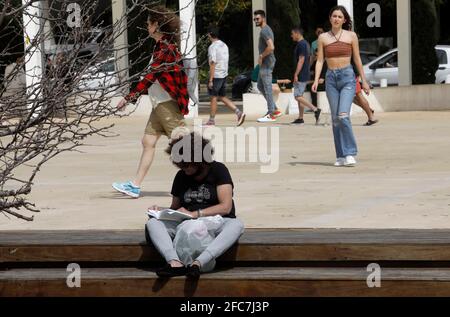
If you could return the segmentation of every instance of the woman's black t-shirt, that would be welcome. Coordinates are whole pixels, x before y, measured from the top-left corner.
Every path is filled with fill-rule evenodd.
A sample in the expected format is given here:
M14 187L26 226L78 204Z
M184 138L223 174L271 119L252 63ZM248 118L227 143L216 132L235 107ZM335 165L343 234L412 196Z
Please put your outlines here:
M199 209L204 209L219 204L217 192L217 186L227 184L231 184L234 190L234 187L230 173L226 166L222 163L214 161L209 166L209 171L206 177L199 182L194 177L186 175L183 170L180 170L175 177L172 187L171 194L180 199L181 206L190 211L195 211ZM231 212L223 217L235 218L235 206L233 200Z

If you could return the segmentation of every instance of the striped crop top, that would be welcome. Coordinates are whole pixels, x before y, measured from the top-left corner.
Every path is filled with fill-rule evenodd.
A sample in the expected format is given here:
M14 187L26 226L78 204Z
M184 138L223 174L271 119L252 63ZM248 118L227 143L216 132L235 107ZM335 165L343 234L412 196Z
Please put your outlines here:
M324 47L324 53L326 58L347 57L351 57L352 55L352 45L353 44L340 41L336 41Z

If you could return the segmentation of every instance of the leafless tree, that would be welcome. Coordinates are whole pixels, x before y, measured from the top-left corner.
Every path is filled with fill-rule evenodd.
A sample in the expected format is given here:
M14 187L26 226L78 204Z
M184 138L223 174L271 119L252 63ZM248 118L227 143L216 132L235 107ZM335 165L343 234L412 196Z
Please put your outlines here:
M49 14L29 17L41 21L41 27L38 34L24 55L24 59L11 66L0 88L0 213L28 220L34 219L26 214L40 211L28 198L38 173L45 163L63 152L76 150L89 137L95 135L112 136L111 125L107 125L101 120L118 114L116 107L111 104L111 96L118 94L122 95L129 89L130 83L141 77L143 73L152 70L146 69L128 78L124 77L116 68L110 69L125 51L114 49L114 40L124 32L123 23L133 24L137 12L145 12L152 3L157 4L159 1L133 0L125 15L114 21L112 28L100 28L101 40L93 42L93 19L98 5L98 1L84 1L81 5L79 24L75 27L68 25L66 8L69 1L53 0L48 8ZM0 7L0 40L3 44L0 48L0 62L4 63L12 53L21 49L12 39L17 36L23 36L24 18L28 13L27 7L36 5L36 0L24 4L20 1L10 0L2 0ZM45 60L45 68L41 77L28 87L24 83L24 65L30 62L30 52L39 47ZM138 52L144 42L148 40L148 35L141 37L139 41L128 47L128 53ZM138 58L130 61L129 68L152 55L148 51L140 53ZM52 48L47 45L55 36L54 30L58 30L60 37L55 42ZM17 85L10 87L14 80Z

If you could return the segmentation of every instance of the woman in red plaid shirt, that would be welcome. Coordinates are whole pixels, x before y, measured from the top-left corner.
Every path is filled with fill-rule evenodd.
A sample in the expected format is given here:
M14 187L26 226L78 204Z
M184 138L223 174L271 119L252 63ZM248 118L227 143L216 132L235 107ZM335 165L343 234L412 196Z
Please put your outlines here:
M135 198L139 198L141 185L152 163L156 144L161 135L165 135L170 138L174 128L185 126L184 115L188 114L189 97L187 87L188 80L182 66L182 58L178 48L180 28L180 21L177 15L163 7L159 6L150 10L147 26L149 34L156 42L150 65L150 71L131 93L121 100L118 105L119 110L124 110L128 102L135 102L140 95L148 89L148 93L153 105L153 109L149 118L142 141L143 149L136 177L131 181L123 183L114 183L113 188L120 192Z

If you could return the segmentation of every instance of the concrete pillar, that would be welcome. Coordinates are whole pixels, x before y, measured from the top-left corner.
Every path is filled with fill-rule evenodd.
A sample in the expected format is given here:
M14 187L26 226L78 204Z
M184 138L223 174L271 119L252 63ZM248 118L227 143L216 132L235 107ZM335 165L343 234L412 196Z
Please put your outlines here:
M56 45L53 33L51 28L49 12L49 0L46 0L42 1L42 9L44 21L44 34L45 38L44 43L44 52L50 52Z
M114 31L114 50L116 65L116 71L121 82L127 81L129 76L128 46L127 29L126 2L126 0L112 0L112 15ZM124 87L124 90L127 90L127 87Z
M26 79L27 95L29 99L28 103L28 108L31 109L34 105L34 101L39 99L42 93L39 85L42 79L44 68L44 63L43 46L44 42L42 36L43 30L42 5L41 1L23 0L22 1L24 8L23 18L25 46L25 67ZM37 107L36 110L40 110Z
M353 4L353 0L339 0L337 1L338 5L340 5L344 6L347 10L353 22L353 29L354 27L354 13Z
M196 1L188 0L179 0L179 4L181 25L181 53L184 55L186 72L190 81L188 87L190 97L189 112L188 117L198 117L198 75L197 52L196 46L197 42L196 37L196 24L195 9Z
M397 0L397 31L398 53L399 86L408 86L412 84L412 68L411 45L411 0Z
M259 56L258 43L260 31L260 28L255 26L255 24L252 20L253 29L253 49L254 61L254 65L257 65ZM266 4L266 0L252 0L252 18L253 20L253 12L257 10L262 10L266 11L267 16L268 14L266 8L267 8Z

